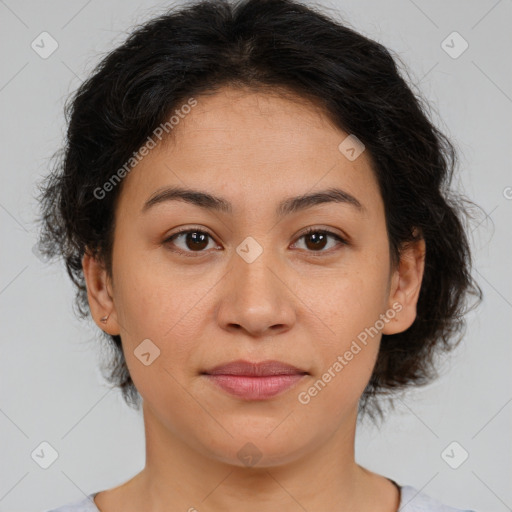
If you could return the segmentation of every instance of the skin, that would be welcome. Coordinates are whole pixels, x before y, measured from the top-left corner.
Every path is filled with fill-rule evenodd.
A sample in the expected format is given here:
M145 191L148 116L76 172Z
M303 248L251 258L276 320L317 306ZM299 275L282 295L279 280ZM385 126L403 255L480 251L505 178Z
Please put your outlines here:
M335 127L318 108L304 100L242 89L225 88L212 95L197 97L198 105L173 129L173 138L155 148L125 177L117 206L111 277L100 261L86 253L83 264L92 315L100 328L111 334L120 334L129 370L142 399L146 439L146 467L122 486L99 493L94 500L101 512L191 510L215 512L228 510L297 512L302 510L396 512L400 493L389 480L356 464L354 450L358 402L375 366L381 335L402 332L414 322L424 266L425 243L421 241L404 249L398 268L391 268L383 204L367 151L351 162L337 148L348 134ZM231 396L210 383L199 372L236 359L283 361L309 372L296 386L266 401L247 401ZM298 394L309 389L349 348L359 333L373 324L397 302L402 309L306 406L298 401ZM232 204L233 213L211 211L180 200L161 202L142 212L144 203L160 189L175 185L193 188L223 197ZM348 203L327 202L277 219L276 206L284 199L330 188L338 187L356 197L364 207L363 213ZM199 252L183 237L165 242L180 227L202 230L212 236ZM347 246L330 237L317 249L303 233L309 227L328 230L350 241ZM133 352L147 338L160 348L160 356L146 367ZM248 264L235 250L250 235L264 250L256 260ZM262 456L255 466L246 466L236 454L250 441ZM106 324L99 319L109 314Z

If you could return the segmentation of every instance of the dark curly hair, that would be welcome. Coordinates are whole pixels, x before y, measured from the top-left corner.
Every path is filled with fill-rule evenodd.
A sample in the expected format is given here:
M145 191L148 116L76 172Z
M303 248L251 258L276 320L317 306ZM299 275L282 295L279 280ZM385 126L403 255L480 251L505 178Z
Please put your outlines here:
M360 411L383 416L379 396L391 399L395 391L430 382L438 374L435 356L453 349L463 337L468 294L482 301L482 291L471 275L471 255L466 230L470 207L475 204L449 189L458 158L453 143L428 120L431 106L408 86L388 49L314 8L293 0L246 0L234 3L227 0L205 0L174 8L136 28L123 44L105 56L88 79L66 103L67 144L55 154L52 172L41 185L40 251L49 258L61 256L76 287L78 312L85 318L89 312L81 260L86 249L102 259L111 274L111 251L114 233L114 211L123 183L100 200L95 194L169 116L188 98L212 93L227 85L296 95L321 107L337 127L362 140L370 157L384 203L391 260L396 267L402 246L422 236L426 244L425 269L414 323L404 332L383 336L374 372L360 400ZM125 363L120 336L105 335L111 352L103 373L110 383L120 388L127 404L138 407L141 401Z

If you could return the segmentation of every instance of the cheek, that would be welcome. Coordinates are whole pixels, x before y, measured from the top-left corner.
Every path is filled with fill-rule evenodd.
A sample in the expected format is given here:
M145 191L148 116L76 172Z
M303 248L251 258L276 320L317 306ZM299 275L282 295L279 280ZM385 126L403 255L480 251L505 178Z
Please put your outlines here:
M318 279L309 275L303 278L302 290L309 291L304 301L309 306L311 313L321 319L326 336L325 345L339 350L366 329L374 326L380 315L385 312L388 301L388 294L387 290L389 277L386 258L376 259L359 252L354 258L355 262L346 266L330 276Z
M328 365L323 368L323 372L311 380L298 391L297 397L298 409L304 422L310 423L309 427L313 428L313 424L321 427L325 434L332 433L332 429L336 429L351 415L357 412L357 406L363 392L371 376L377 353L372 349L361 348L359 352L353 355L349 362L345 357L344 352L333 354Z
M205 271L205 267L199 265L177 266L159 249L137 253L129 253L120 246L118 253L120 255L114 263L116 271L114 278L116 283L115 301L119 319L129 338L151 337L163 341L175 331L186 326L196 325L192 319L201 308L201 303L210 288L214 286L218 278L209 271Z
M307 393L319 407L328 406L334 402L340 405L345 402L352 405L359 399L371 376L378 354L381 337L382 324L381 315L385 313L388 299L387 293L388 275L387 258L374 258L370 255L359 254L358 264L351 265L331 278L320 281L311 280L317 283L312 291L311 285L302 288L311 290L309 296L304 299L311 311L322 322L315 322L317 333L311 333L312 339L319 340L316 344L316 353L322 363L319 373L319 383ZM323 396L318 401L315 397L315 393Z
M374 327L382 311L383 302L377 290L385 291L385 285L380 286L377 282L367 290L364 281L353 277L330 288L330 299L316 302L312 307L324 321L316 332L311 332L311 338L319 341L315 345L315 357L318 362L317 373L300 389L297 397L299 404L303 405L309 413L320 418L328 418L334 425L342 420L347 411L354 410L371 376L377 359L381 336L380 331Z
M215 276L213 271L207 272L191 265L179 271L155 252L153 260L151 254L140 255L123 251L120 246L119 254L123 256L114 261L116 287L115 300L121 331L121 335L126 362L133 380L140 393L150 402L166 397L178 405L183 399L183 388L177 383L183 381L184 374L196 370L190 366L190 354L199 353L204 335L206 316L204 308L211 308L211 297L207 291L214 289L221 276ZM158 355L148 367L137 357L143 342L149 347L151 361L154 353Z

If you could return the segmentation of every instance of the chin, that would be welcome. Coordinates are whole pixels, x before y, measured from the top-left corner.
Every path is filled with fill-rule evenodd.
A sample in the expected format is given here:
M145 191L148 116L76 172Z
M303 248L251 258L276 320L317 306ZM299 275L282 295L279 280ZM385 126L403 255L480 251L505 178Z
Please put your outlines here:
M289 435L280 437L275 431L269 435L270 430L266 429L259 432L254 431L252 436L245 433L238 436L233 433L233 438L225 438L225 443L217 439L214 443L204 447L215 460L237 467L258 469L279 466L291 463L304 456L307 451L307 441L295 437L291 440Z

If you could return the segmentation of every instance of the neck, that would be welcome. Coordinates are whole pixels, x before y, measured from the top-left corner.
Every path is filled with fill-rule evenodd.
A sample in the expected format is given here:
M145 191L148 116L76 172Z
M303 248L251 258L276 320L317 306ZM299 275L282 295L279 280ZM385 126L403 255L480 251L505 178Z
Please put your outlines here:
M192 512L206 510L213 512L238 509L247 512L260 512L278 509L283 512L295 512L300 509L333 511L350 510L379 510L394 511L398 508L397 490L391 491L392 484L382 477L368 471L357 464L354 459L354 446L357 411L343 421L331 437L304 448L300 453L288 454L284 457L266 457L264 465L245 466L239 459L222 458L196 446L191 446L177 436L161 423L144 402L144 419L146 435L146 466L141 472L123 486L127 505L156 512L172 509ZM383 494L387 496L388 508L382 508ZM247 441L234 442L234 446L244 446Z

